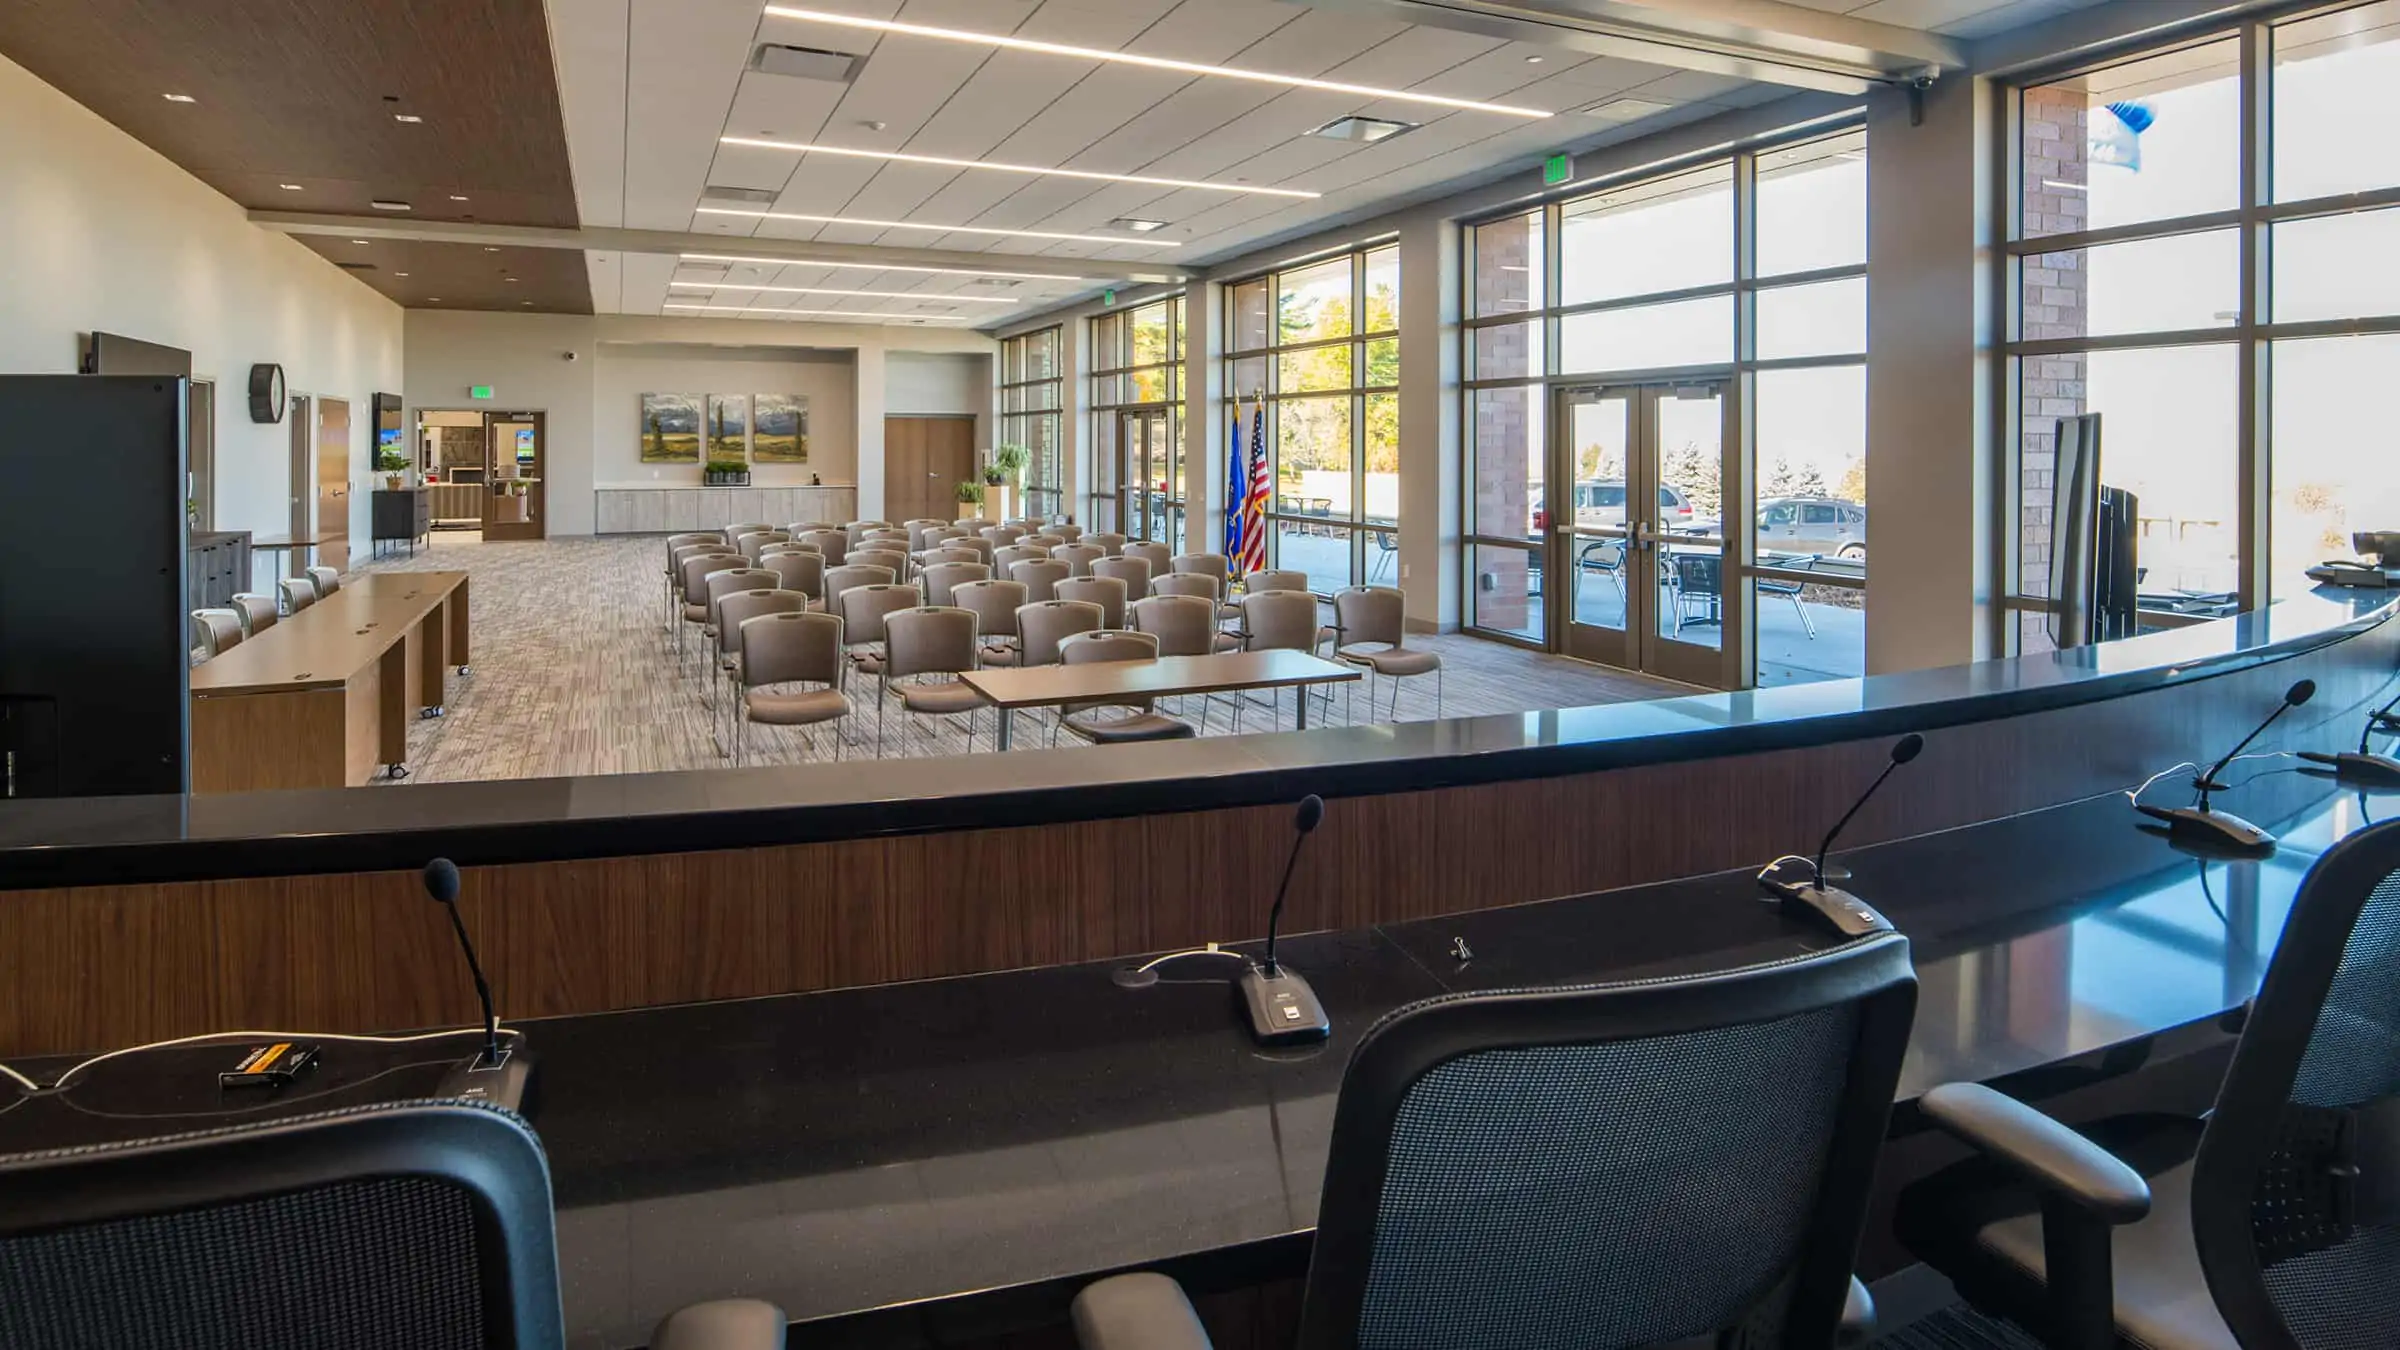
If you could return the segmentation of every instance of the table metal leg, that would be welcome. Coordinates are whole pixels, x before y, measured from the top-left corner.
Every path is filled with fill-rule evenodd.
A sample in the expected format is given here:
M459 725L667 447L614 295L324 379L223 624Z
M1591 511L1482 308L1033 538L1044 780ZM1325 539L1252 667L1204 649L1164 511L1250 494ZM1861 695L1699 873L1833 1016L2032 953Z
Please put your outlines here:
M997 720L996 745L998 750L1004 752L1012 748L1012 732L1013 714L1011 709L1004 707L996 709Z
M1308 686L1295 686L1298 696L1296 700L1296 730L1306 730L1308 725Z

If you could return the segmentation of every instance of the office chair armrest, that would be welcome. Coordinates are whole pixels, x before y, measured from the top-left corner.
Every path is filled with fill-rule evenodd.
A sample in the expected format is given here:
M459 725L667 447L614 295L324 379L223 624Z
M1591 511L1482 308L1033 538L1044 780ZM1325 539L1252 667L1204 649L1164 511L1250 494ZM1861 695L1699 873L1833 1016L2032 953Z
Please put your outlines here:
M1072 1304L1072 1321L1080 1350L1212 1350L1212 1345L1181 1287L1170 1278L1148 1271L1102 1279L1082 1289Z
M2145 1180L2122 1161L2055 1120L1980 1084L1966 1082L1941 1085L1924 1094L1919 1104L1926 1117L1951 1134L2015 1170L2050 1198L2065 1202L2113 1227L2137 1221L2148 1215L2152 1199Z
M689 1305L663 1318L652 1334L649 1350L785 1350L787 1319L782 1309L765 1301L746 1299L728 1299Z

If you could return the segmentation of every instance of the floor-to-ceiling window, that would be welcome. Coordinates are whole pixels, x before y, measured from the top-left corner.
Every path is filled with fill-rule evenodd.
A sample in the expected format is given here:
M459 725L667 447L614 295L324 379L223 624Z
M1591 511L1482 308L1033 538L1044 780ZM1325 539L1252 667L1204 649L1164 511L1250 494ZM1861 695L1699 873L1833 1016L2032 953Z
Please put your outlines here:
M1060 368L1061 327L1054 326L1003 340L1001 347L1001 413L998 445L1016 445L1027 450L1028 460L1023 475L1026 515L1045 519L1066 513L1061 447L1061 406L1063 385Z
M2010 341L2004 443L2013 445L2001 535L2014 552L2011 637L2032 651L2059 641L2052 604L2060 589L2061 521L2055 436L2063 419L2099 415L2098 484L2130 529L2139 629L2211 617L2308 589L2308 566L2353 557L2351 531L2400 526L2400 450L2388 390L2400 364L2400 145L2381 131L2400 121L2400 0L2267 17L2031 82L2016 91L2010 145L2019 190L2006 204Z
M1181 550L1183 538L1182 370L1185 334L1180 294L1096 316L1090 322L1092 449L1086 492L1088 518L1094 528L1162 542Z
M1584 193L1472 225L1465 243L1463 562L1468 626L1482 633L1728 685L1786 683L1863 674L1866 524L1866 168L1864 131L1843 129Z
M1327 594L1354 584L1396 584L1399 480L1399 265L1397 244L1386 244L1297 265L1226 287L1226 416L1235 426L1245 461L1261 425L1272 488L1266 508L1269 565L1307 573L1312 590Z

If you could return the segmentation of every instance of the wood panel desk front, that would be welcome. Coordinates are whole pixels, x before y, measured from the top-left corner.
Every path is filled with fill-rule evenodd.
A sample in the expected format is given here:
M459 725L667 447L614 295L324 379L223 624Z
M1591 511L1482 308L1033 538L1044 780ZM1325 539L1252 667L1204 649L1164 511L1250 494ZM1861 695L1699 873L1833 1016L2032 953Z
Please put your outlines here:
M461 572L395 572L364 576L192 671L192 777L194 793L363 785L382 764L404 773L408 726L418 716L442 707L448 667L464 673L469 661L468 574Z

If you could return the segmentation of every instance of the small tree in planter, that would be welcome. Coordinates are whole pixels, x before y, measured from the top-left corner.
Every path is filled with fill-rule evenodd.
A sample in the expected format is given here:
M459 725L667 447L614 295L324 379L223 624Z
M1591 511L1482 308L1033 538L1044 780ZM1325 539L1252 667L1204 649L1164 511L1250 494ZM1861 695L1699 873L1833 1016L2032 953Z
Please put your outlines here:
M405 486L405 475L409 467L408 457L405 452L393 447L384 447L377 450L377 469L385 474L385 484L387 488L396 490Z
M984 485L973 481L961 481L955 485L954 494L959 506L957 519L964 520L974 518L982 512L986 489Z
M996 520L1009 518L1020 513L1015 508L1021 501L1020 475L1029 462L1029 453L1022 445L1001 445L990 452L982 475L987 488L997 490L986 494L992 505L991 516Z

